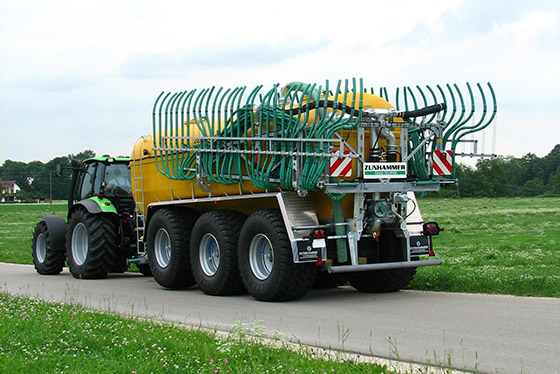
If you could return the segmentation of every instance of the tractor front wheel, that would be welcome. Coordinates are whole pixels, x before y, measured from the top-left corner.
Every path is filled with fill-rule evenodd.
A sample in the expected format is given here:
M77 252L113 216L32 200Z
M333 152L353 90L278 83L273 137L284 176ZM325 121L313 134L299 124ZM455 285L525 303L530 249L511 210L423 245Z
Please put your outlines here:
M39 274L48 275L55 275L60 273L64 267L65 257L64 250L56 250L53 246L53 241L52 234L49 230L45 221L40 221L35 227L32 242L32 248L33 262L36 270Z

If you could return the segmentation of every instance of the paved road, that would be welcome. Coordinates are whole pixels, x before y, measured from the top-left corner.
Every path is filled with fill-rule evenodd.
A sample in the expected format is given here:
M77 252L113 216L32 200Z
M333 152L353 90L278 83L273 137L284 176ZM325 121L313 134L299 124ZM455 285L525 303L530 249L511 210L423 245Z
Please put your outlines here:
M560 373L560 299L518 297L403 291L391 294L364 294L347 287L330 290L313 290L303 298L294 302L276 303L257 302L251 296L215 297L205 295L198 289L175 291L162 289L153 279L132 274L116 275L103 280L75 280L66 269L60 276L41 276L36 274L32 266L0 264L0 290L62 302L78 302L92 308L161 319L226 331L236 322L252 323L258 320L272 334L281 332L283 338L308 344L415 362L446 363L450 359L456 368L474 370L485 373Z

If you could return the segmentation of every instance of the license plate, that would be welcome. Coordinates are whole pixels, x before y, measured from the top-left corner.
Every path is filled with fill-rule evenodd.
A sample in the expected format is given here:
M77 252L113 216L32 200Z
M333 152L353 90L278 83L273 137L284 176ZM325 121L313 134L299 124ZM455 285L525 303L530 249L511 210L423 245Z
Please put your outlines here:
M427 236L419 235L411 235L409 240L410 246L410 255L428 255L432 247L431 237Z

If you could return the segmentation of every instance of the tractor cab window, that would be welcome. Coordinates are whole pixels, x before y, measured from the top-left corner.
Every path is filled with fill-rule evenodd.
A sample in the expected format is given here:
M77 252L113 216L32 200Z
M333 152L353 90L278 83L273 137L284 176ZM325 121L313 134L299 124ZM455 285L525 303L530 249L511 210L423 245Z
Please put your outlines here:
M79 192L78 199L80 200L88 198L94 195L94 189L96 170L97 164L91 162L82 173L80 177Z
M130 170L128 164L120 163L105 164L104 179L105 185L104 189L104 193L108 196L131 196Z

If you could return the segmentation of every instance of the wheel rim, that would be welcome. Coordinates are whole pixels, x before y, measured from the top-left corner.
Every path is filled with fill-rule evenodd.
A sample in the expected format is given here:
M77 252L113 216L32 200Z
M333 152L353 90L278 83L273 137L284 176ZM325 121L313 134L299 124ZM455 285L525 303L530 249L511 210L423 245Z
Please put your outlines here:
M36 249L36 255L38 262L42 263L45 261L46 255L46 239L45 237L41 232L37 237L35 245Z
M200 243L199 248L199 260L201 268L205 275L210 276L215 275L218 270L220 261L220 250L218 242L216 238L212 234L208 233L203 236L203 237Z
M171 241L168 233L165 229L161 228L157 232L155 236L154 247L154 251L157 263L161 268L165 268L169 265L172 251L171 245Z
M83 223L78 223L75 227L72 234L72 254L74 261L78 265L82 265L85 261L88 251L88 233L86 227Z
M252 273L260 280L264 280L268 278L273 270L274 260L274 252L273 247L268 237L262 234L257 234L251 241L249 251L249 261Z

